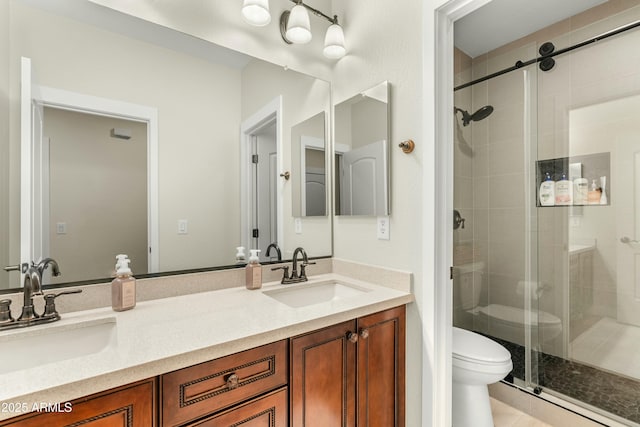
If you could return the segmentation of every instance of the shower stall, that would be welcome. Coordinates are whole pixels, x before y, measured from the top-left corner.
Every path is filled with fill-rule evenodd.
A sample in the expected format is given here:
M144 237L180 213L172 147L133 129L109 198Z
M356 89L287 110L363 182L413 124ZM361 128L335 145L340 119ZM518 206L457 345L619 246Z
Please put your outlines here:
M454 132L454 206L459 226L452 231L454 242L454 325L486 335L504 345L511 353L515 368L506 380L537 394L546 393L602 414L626 425L640 425L640 48L640 6L628 3L623 7L596 7L473 58L460 50L455 51ZM553 206L541 206L539 190L547 174L553 182Z

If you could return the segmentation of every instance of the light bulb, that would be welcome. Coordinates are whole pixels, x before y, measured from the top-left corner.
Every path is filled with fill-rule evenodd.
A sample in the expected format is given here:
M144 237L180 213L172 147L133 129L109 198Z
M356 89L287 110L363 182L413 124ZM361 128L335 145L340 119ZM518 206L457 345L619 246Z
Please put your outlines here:
M264 26L270 23L271 19L269 8L268 0L244 0L242 11L243 16L246 22L252 25L257 26Z
M324 56L331 59L338 59L342 57L346 54L346 50L345 46L344 35L342 27L336 23L334 23L328 27L325 37L324 47L323 52Z
M310 22L308 13L305 7L300 4L293 7L288 18L287 29L285 34L287 39L293 43L298 44L303 44L307 43L311 40L312 36L310 29Z

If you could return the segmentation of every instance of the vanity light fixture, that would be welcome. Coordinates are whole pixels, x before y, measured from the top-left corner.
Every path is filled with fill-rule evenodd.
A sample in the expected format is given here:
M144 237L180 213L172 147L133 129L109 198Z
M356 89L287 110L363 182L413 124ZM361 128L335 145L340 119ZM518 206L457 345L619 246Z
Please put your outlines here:
M331 17L312 7L306 4L301 0L289 0L296 4L291 10L285 10L280 17L280 32L283 39L287 44L307 44L312 38L310 23L309 11L315 15L325 19L331 23L325 35L323 53L325 57L332 59L338 59L344 56L346 52L344 33L342 28L338 23L338 19L337 15ZM242 12L245 19L249 24L256 26L262 26L266 25L270 22L270 18L268 0L244 0Z
M242 14L246 22L255 26L265 26L269 24L271 20L271 16L269 10L268 0L244 0L242 10Z

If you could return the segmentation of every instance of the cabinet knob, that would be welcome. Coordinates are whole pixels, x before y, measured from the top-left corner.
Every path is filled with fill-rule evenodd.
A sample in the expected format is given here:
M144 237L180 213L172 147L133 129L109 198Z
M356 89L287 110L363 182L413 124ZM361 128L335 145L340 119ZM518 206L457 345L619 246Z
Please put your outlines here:
M238 376L234 373L233 373L227 377L227 385L228 389L232 390L237 388L238 386Z
M347 336L348 340L353 343L357 343L358 339L358 334L353 332L349 332Z
M365 328L360 330L360 337L363 339L367 339L369 335L369 332L367 328Z

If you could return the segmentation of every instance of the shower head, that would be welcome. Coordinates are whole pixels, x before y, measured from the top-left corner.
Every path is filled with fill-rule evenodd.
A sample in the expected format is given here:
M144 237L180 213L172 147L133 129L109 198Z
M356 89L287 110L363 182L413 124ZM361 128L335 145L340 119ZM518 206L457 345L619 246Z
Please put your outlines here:
M472 121L479 121L484 119L490 115L493 111L493 107L491 105L487 105L482 107L472 114L470 114L466 111L456 107L454 107L454 114L458 112L462 113L463 126L467 126Z

